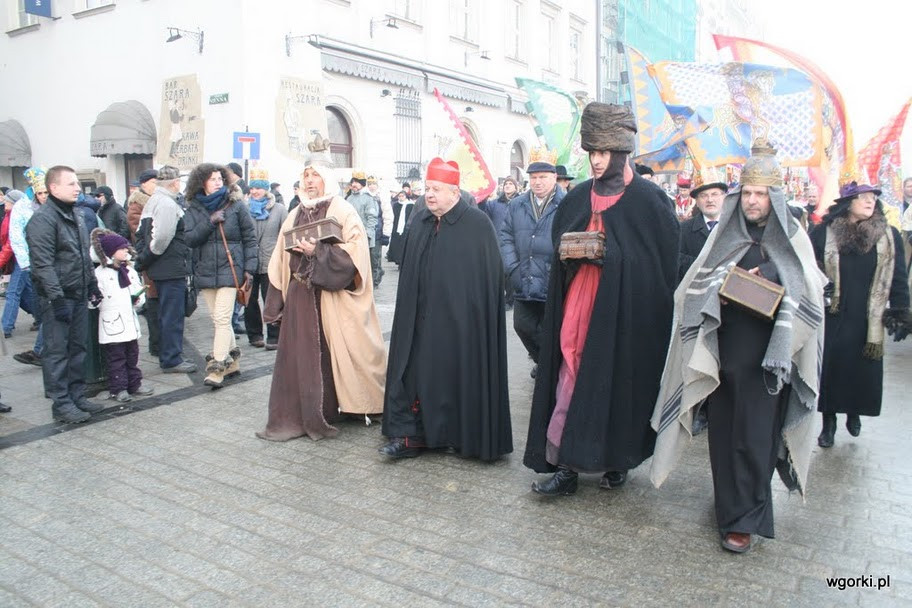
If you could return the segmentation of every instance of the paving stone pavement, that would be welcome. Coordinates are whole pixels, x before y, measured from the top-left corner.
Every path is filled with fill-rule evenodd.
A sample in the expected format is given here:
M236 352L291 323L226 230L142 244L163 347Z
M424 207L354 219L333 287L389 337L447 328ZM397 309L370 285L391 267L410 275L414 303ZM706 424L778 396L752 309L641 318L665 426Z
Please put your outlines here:
M203 375L164 376L146 354L141 364L156 395L125 408L113 407L92 424L66 428L51 422L49 401L41 398L40 369L5 360L0 367L0 391L14 412L0 417L0 606L358 606L362 605L709 606L912 606L912 462L910 458L912 341L888 345L883 414L866 420L860 437L852 439L841 426L833 449L815 449L806 503L774 481L777 537L738 557L720 549L712 511L712 487L705 436L696 437L678 468L659 491L648 482L648 463L632 472L627 486L617 491L598 490L598 476L583 476L577 496L545 501L528 491L535 476L521 465L533 384L522 346L512 331L509 336L510 387L515 453L492 465L436 453L403 462L385 462L375 450L382 442L379 424L342 422L339 437L315 442L305 439L279 444L258 441L252 434L264 425L274 354L242 344L242 378L216 393L201 385ZM202 305L187 325L188 352L198 360L208 351L212 329ZM397 272L390 264L376 296L384 333L391 327ZM889 588L828 589L826 577L890 577ZM21 317L10 345L14 353L32 346L28 315Z

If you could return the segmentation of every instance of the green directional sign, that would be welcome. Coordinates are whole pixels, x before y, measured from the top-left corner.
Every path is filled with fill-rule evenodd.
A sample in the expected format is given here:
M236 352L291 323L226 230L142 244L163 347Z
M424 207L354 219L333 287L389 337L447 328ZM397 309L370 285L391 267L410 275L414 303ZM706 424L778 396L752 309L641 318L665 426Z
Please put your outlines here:
M229 93L220 93L216 94L210 95L209 102L210 105L214 105L219 104L228 103L229 99Z

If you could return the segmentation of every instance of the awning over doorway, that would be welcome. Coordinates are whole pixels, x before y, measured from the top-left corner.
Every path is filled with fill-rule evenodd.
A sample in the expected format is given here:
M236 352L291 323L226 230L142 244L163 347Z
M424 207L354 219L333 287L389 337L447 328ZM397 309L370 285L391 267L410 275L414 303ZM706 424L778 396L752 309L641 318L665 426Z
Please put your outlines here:
M0 123L0 166L27 167L31 166L31 151L29 138L23 126L17 120L8 120Z
M103 157L113 154L154 154L156 149L156 128L151 114L143 104L134 100L112 104L98 115L91 129L91 156Z

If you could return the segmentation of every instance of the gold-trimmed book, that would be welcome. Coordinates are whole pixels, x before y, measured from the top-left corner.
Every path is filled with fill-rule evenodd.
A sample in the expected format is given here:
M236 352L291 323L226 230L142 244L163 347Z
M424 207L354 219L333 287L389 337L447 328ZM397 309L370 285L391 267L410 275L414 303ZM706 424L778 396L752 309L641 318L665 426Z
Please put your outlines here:
M333 218L324 218L311 223L296 227L283 232L284 243L284 247L286 251L293 249L298 243L301 240L313 238L314 240L332 244L343 242L342 233L342 226L338 221Z
M785 292L785 288L758 275L752 274L742 268L734 266L726 277L719 291L720 297L729 302L738 306L751 313L766 319L772 321L780 304Z

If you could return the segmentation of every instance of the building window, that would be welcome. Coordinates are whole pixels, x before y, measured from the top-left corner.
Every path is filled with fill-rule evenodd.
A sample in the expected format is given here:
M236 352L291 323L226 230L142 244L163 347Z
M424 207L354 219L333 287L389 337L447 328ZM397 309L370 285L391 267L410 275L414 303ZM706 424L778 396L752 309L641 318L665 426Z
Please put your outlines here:
M25 0L17 0L18 14L18 27L25 27L39 23L38 16L25 12Z
M571 29L569 39L571 66L571 77L575 80L582 81L582 62L583 60L581 52L582 40L582 34L579 30Z
M549 15L544 14L542 23L544 39L542 65L544 69L553 72L557 71L557 63L556 58L557 54L556 31L556 21L554 17Z
M390 14L416 23L420 22L421 14L420 16L421 3L416 0L394 0L394 7Z
M506 55L511 58L519 60L523 57L523 36L525 29L523 26L523 10L524 8L522 0L512 0L507 3L507 10L508 12L506 22L510 25L506 28L507 32Z
M522 183L522 176L526 166L524 149L521 140L515 140L512 146L510 156L510 175L517 179L518 182Z
M476 42L478 37L477 32L477 9L476 0L450 0L450 13L454 36L470 42Z
M479 144L479 139L476 131L474 126L469 122L465 120L461 120L461 123L465 129L471 139L476 146L476 148Z
M330 144L330 153L333 164L338 168L348 168L353 167L353 151L351 130L348 122L340 110L331 106L327 106L327 121Z

